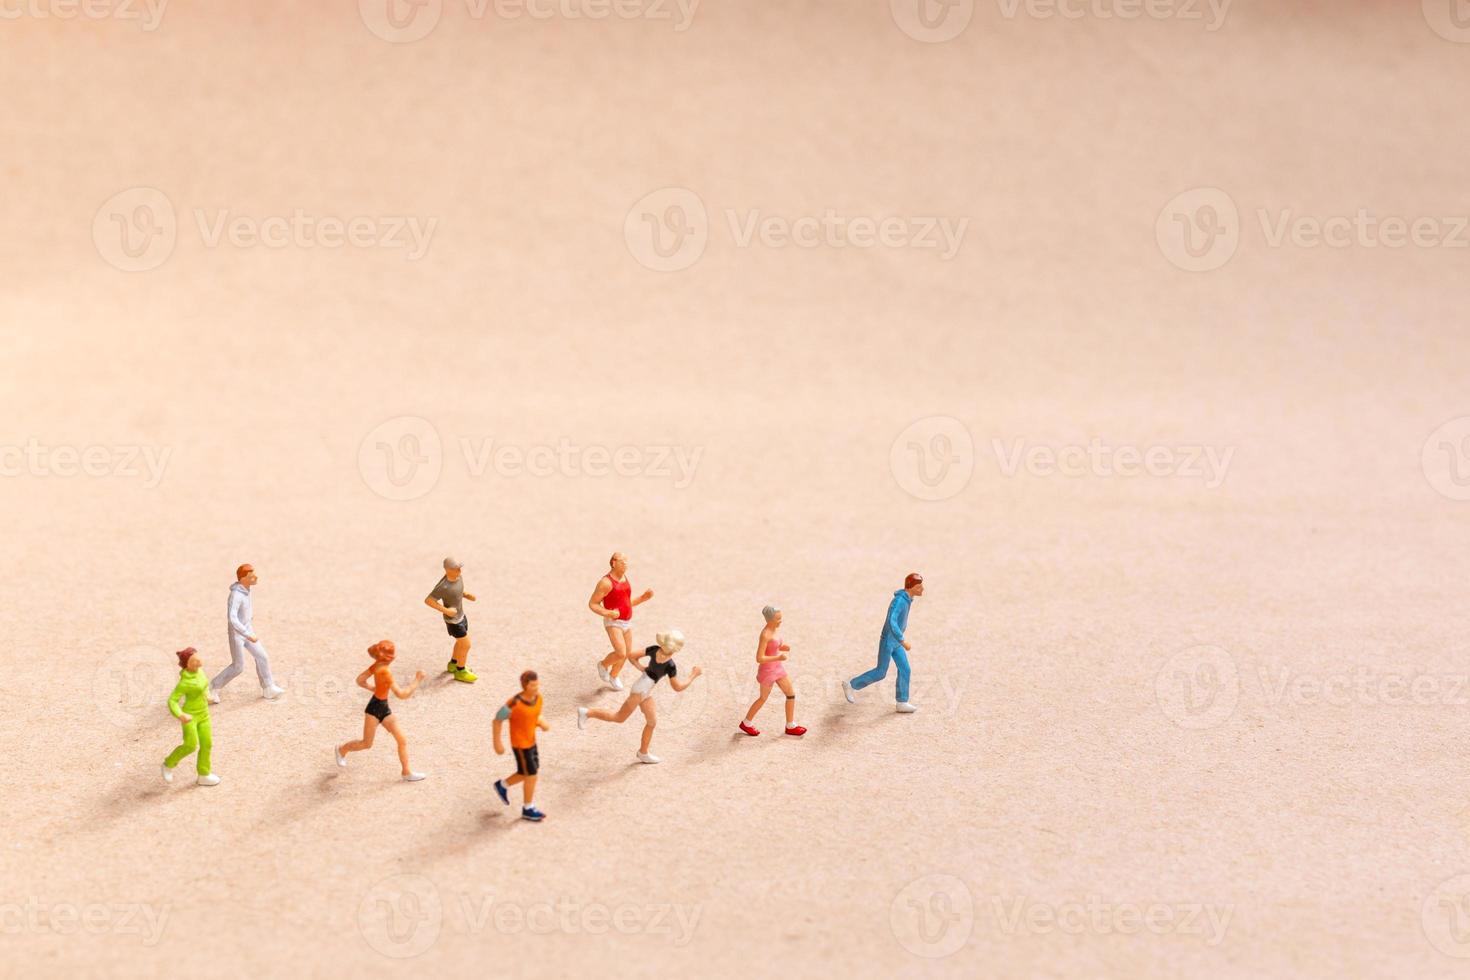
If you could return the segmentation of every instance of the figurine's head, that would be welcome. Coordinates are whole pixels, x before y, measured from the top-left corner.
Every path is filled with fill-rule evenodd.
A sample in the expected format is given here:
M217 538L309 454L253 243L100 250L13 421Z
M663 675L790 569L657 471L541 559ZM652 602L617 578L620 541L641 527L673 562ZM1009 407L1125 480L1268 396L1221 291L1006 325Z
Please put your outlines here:
M780 609L771 605L767 605L762 610L762 614L766 622L773 626L779 626L782 619L782 614Z
M909 592L911 596L916 597L923 595L924 591L923 578L919 573L910 573L906 578L904 584L904 588Z
M236 572L237 582L247 588L251 587L258 582L258 577L250 564L243 564L238 567Z
M197 671L200 667L202 662L195 648L188 647L183 650L177 652L176 655L181 669L191 671Z
M453 557L446 557L443 562L443 566L445 574L445 578L451 582L459 579L462 573L463 564Z
M658 646L670 657L678 653L683 647L685 642L683 634L678 629L672 629L656 634L655 639Z
M538 675L535 671L527 670L520 675L520 681L523 694L534 700L539 694L539 682Z
M376 643L368 649L370 656L380 664L389 664L395 659L396 653L395 647L391 640L384 639Z
M625 573L628 567L628 562L627 558L623 553L615 552L610 559L610 569L616 575L620 576Z

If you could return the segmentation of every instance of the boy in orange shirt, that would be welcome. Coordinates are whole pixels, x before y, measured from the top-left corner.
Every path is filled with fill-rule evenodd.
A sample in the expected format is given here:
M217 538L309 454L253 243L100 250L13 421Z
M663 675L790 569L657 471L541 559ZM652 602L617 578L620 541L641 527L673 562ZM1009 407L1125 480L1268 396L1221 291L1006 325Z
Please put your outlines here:
M520 677L521 691L502 706L495 716L493 724L494 752L503 755L502 724L509 721L511 747L517 763L516 773L494 783L495 791L505 805L509 805L508 786L523 783L524 804L522 810L522 819L539 823L546 815L532 804L539 767L536 733L537 729L549 730L549 726L541 717L543 702L539 692L538 674L528 669Z

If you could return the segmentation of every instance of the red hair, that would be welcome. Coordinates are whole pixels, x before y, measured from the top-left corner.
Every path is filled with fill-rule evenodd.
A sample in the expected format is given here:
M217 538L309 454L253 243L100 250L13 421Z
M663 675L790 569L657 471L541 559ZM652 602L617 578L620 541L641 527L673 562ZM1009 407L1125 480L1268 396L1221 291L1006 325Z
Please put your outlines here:
M391 640L384 639L376 643L368 649L370 656L375 660L381 659L381 654L392 654L397 651Z
M237 582L242 581L246 576L254 571L253 566L249 564L242 564L236 569Z
M192 647L188 647L175 653L181 669L187 669L189 660L197 653L196 649Z

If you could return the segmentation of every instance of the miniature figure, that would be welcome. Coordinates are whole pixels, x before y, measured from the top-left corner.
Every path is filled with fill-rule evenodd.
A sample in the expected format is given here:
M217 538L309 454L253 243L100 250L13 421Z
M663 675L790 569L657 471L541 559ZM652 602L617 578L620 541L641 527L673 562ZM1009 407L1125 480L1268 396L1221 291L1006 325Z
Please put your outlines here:
M394 681L390 667L396 656L395 645L389 640L381 640L367 650L374 662L356 677L356 684L373 693L365 709L363 737L333 748L337 767L346 768L346 754L372 748L377 728L381 724L396 740L403 781L418 781L425 778L425 774L413 771L409 762L406 740L386 699L390 692L400 699L410 699L426 676L422 670L416 672L413 682L406 688L400 688Z
M677 667L672 659L684 645L683 635L677 629L656 635L657 645L648 647L644 652L628 658L635 668L642 670L642 676L634 683L626 700L616 713L598 709L578 708L578 727L583 730L589 718L620 724L624 722L636 708L641 708L646 718L637 758L645 764L658 764L661 760L649 752L651 741L656 724L656 711L652 693L659 680L668 677L672 688L676 693L685 690L702 672L698 665L691 670L687 681L680 681L677 676ZM642 668L637 662L644 657L649 657L648 667Z
M785 713L786 719L785 734L797 737L804 735L807 729L794 723L795 697L793 686L784 666L790 647L781 641L777 633L782 621L782 611L768 604L762 611L766 624L759 635L756 654L759 695L738 727L748 736L757 736L761 733L752 724L756 715L766 702L773 685L778 686L786 697Z
M519 783L523 785L523 798L522 819L539 823L546 815L533 804L533 800L539 767L539 757L536 742L536 729L549 730L549 725L541 718L543 703L539 689L538 674L528 669L520 675L521 691L505 703L495 715L492 728L494 752L504 755L504 746L501 733L503 723L509 721L511 746L516 762L516 773L494 783L495 791L505 805L509 805L508 787Z
M467 669L467 659L471 644L468 621L463 609L463 600L476 601L476 596L465 591L462 575L462 564L450 556L443 560L444 575L425 600L425 604L443 615L448 634L455 640L451 658L447 663L446 672L452 674L457 681L473 683L478 676Z
M168 710L181 722L183 742L166 757L161 768L161 775L165 782L172 782L174 768L186 757L197 750L197 785L212 786L219 784L221 778L211 772L212 733L206 693L210 683L202 669L201 659L193 646L176 653L181 670L178 683L168 699Z
M907 654L912 648L905 638L908 616L913 599L923 595L924 589L922 576L912 572L905 579L904 588L895 592L887 613L882 631L877 665L873 669L842 683L844 695L849 704L855 701L855 692L886 677L891 659L897 665L896 696L898 713L913 713L919 709L908 701L910 667Z
M263 697L268 700L274 700L284 693L273 681L267 652L253 629L253 612L251 589L258 581L258 576L250 564L242 564L236 571L237 581L230 587L227 609L229 647L231 655L231 663L218 673L209 686L208 703L220 703L220 690L242 672L246 651L253 657Z
M618 677L624 663L629 659L633 646L631 626L632 608L651 599L655 593L650 589L645 591L636 599L631 598L631 586L626 577L628 562L623 553L614 553L610 560L610 572L599 580L588 603L590 610L602 618L613 649L599 663L598 672L601 682L615 690L623 690L624 686Z

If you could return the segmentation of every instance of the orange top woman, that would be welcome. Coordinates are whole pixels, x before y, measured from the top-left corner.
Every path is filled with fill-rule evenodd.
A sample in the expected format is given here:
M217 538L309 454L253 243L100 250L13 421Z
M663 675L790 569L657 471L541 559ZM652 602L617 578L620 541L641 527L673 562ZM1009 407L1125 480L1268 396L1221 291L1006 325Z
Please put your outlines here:
M345 768L347 753L371 748L379 724L395 737L403 777L404 781L418 781L425 778L425 774L413 771L409 762L406 739L403 735L387 701L390 692L401 699L411 698L426 675L422 670L417 671L413 682L406 688L397 687L389 668L396 655L394 644L388 640L382 640L370 647L368 651L374 662L356 677L357 685L373 693L365 709L363 736L333 749L337 767Z

